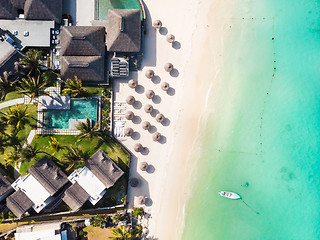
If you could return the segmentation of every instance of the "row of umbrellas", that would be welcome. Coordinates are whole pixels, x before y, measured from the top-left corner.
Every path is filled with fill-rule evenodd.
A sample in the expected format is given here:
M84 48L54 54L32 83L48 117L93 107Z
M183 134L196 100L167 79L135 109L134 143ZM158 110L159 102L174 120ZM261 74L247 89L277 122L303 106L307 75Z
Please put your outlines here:
M131 111L126 111L125 116L126 119L128 120L132 120L134 117L135 116L133 112ZM161 123L162 122L164 121L165 117L163 114L159 113L158 113L155 118L157 122ZM146 104L148 105L145 105L144 109L146 113L151 113L153 110L153 106L150 104ZM148 129L150 124L149 122L143 122L143 126L147 127L148 126L149 126Z
M155 72L153 70L149 69L145 72L145 76L150 79L151 79L155 76ZM174 67L172 63L169 62L165 64L164 67L164 68L166 72L170 72L172 71Z
M152 25L156 30L160 30L162 26L162 24L161 20L155 20ZM166 36L166 40L170 43L173 43L175 40L175 36L171 34L169 34Z

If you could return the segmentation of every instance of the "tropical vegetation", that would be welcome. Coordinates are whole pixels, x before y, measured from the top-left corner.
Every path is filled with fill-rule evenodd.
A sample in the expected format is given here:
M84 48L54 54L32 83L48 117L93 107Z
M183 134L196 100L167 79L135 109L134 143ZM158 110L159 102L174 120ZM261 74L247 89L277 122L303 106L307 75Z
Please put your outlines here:
M76 127L80 132L78 139L78 142L83 140L86 139L90 140L90 141L95 137L101 137L101 132L98 131L100 123L99 121L95 126L92 126L91 120L87 117L86 118L86 122L79 122L76 126Z
M7 124L14 126L16 129L17 130L22 130L25 124L28 120L28 115L29 117L32 113L27 111L28 107L29 106L25 106L22 108L19 106L21 105L16 104L15 107L9 107L9 110L5 113L4 114L4 119L5 119Z
M88 92L88 90L82 86L82 81L76 76L72 79L67 79L65 83L64 90L63 88L63 93L69 95L69 96L74 98L78 97L82 97L87 96Z

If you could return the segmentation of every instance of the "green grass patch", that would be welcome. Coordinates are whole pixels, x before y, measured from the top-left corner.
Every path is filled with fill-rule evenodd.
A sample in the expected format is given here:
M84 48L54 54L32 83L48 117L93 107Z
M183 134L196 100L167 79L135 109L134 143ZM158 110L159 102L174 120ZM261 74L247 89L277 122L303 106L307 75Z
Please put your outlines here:
M8 93L3 101L0 101L0 103L11 100L21 98L25 97L24 96L24 95L19 93L18 91L13 91Z

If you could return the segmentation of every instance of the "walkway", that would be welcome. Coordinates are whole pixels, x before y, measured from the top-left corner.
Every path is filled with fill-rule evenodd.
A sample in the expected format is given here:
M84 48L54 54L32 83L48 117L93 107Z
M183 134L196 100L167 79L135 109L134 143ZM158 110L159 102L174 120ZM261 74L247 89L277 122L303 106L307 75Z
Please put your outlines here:
M24 104L24 98L17 98L19 99L15 99L1 103L0 104L0 109L1 109L12 106L16 104Z

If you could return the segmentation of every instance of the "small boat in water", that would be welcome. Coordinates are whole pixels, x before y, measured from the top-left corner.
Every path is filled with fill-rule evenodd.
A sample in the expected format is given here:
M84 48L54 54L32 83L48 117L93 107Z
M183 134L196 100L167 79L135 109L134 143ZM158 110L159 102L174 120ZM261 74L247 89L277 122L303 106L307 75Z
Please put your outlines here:
M237 199L241 199L241 197L236 193L224 191L220 191L222 192L219 192L219 195L223 197L236 200Z

